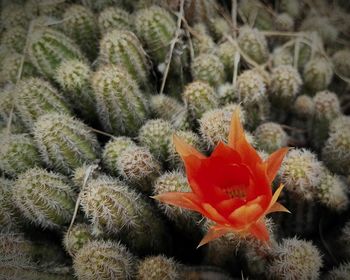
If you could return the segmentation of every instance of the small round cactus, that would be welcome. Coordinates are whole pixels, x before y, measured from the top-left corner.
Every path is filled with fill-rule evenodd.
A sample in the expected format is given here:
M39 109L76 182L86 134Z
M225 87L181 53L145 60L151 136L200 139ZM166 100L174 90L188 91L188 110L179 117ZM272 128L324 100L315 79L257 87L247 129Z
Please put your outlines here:
M276 48L275 48L272 54L272 61L274 66L276 67L280 65L292 65L293 63L293 56L291 51L287 48L284 48L278 47Z
M99 149L99 145L95 136L84 123L64 114L53 113L51 114L46 114L39 118L34 127L34 137L44 160L47 165L66 174L72 173L75 168L79 167L85 163L91 163L97 160Z
M95 73L92 79L92 85L96 98L96 105L101 124L107 132L118 134L135 135L146 119L149 112L149 107L145 97L139 89L136 82L132 78L128 72L119 66L108 65L103 67Z
M152 96L150 101L151 105L151 110L155 115L157 117L165 120L170 122L174 128L179 129L189 129L189 124L187 118L188 118L186 110L184 106L179 102L175 99L166 95L162 94Z
M229 41L226 41L218 45L217 54L225 69L226 77L230 80L232 79L232 75L234 70L234 65L235 57L236 53L240 53L239 52L235 44Z
M242 50L248 57L256 62L256 63L261 64L267 61L269 54L266 40L263 34L260 33L257 29L253 29L247 26L240 27L240 33L238 38L238 42L239 46Z
M213 148L220 142L227 142L233 112L239 107L241 118L244 122L245 118L245 114L239 105L233 103L219 109L207 110L209 111L205 112L199 121L200 127L200 132L205 144L209 147Z
M79 280L95 280L116 279L127 280L132 279L136 263L135 257L130 253L126 247L121 244L110 241L92 241L83 246L77 253L74 259L73 266L76 275Z
M330 270L326 275L324 279L327 280L347 280L350 274L350 263L348 262L340 264L338 267L337 267Z
M281 11L281 12L285 12L289 14L291 17L295 18L299 16L300 14L300 9L302 5L303 4L299 2L301 1L295 0L281 0L279 4L280 4L279 7Z
M322 58L315 58L309 61L305 66L303 74L304 81L305 85L311 92L311 94L326 89L331 82L333 76L333 72L332 65L326 58L320 57Z
M202 149L201 141L198 135L195 133L191 131L185 130L181 130L183 131L176 131L175 134L182 139L187 143L194 147L198 150ZM174 168L175 169L184 169L184 164L180 156L177 152L174 145L173 138L171 138L171 141L169 147L168 146L169 152L169 156L168 160L170 164L170 166Z
M289 152L283 162L280 172L281 180L285 185L286 189L296 194L302 198L306 200L310 200L315 197L315 193L320 182L322 171L323 173L322 163L318 161L316 155L309 151L304 149L294 149Z
M201 81L195 81L189 84L188 84L184 91L182 95L183 100L188 111L190 115L193 119L199 119L205 111L218 107L218 103L215 91L210 85L205 82Z
M148 149L141 147L135 146L128 146L120 155L117 160L117 164L118 172L126 181L134 186L144 192L150 192L151 190L153 181L159 176L161 170L161 166Z
M57 69L64 60L73 59L83 59L83 56L78 46L71 39L61 32L48 27L33 27L30 34L28 36L29 40L28 45L28 53L30 60L40 73L47 77L52 79L55 77Z
M282 147L287 146L288 142L288 136L281 126L277 123L269 122L262 124L258 126L254 133L254 135L257 147L269 153L271 153L278 149Z
M13 186L13 199L15 204L25 217L31 222L44 228L57 228L68 223L72 217L75 205L75 195L72 188L68 183L68 178L61 175L38 168L34 168L28 170L20 175Z
M337 131L346 130L350 130L350 116L342 115L340 115L332 120L329 126L329 129L330 133L336 132Z
M218 41L223 38L227 35L229 35L231 31L231 28L228 20L222 17L216 17L212 19L211 19L209 23L210 30L213 35L214 38Z
M215 48L215 44L212 37L210 36L206 26L202 23L198 23L193 26L194 33L195 31L195 35L193 38L193 48L195 55L205 54L213 52Z
M98 29L97 22L94 15L90 9L82 5L73 4L66 9L63 15L63 29L65 33L74 40L89 57L93 58L97 55L98 35Z
M317 32L320 36L324 43L329 44L334 43L337 38L339 33L337 29L333 25L330 21L328 17L316 16L312 16L307 18L302 22L300 29L304 31L312 31Z
M110 140L105 146L103 152L102 159L104 164L108 171L115 175L119 174L118 173L118 159L123 151L130 146L134 146L136 145L132 140L131 138L121 136Z
M25 8L28 15L28 16L33 17L38 16L36 15L43 16L50 16L54 17L61 18L64 12L67 7L67 1L63 0L27 0L25 4Z
M14 105L15 104L13 91L13 87L11 85L10 87L6 87L2 90L0 92L0 119L2 123L5 130L2 132L8 133L10 130L10 132L17 133L21 133L25 132L25 129L20 119L19 114ZM7 130L10 119L11 117L11 126L9 131L8 131Z
M209 83L211 86L216 87L224 81L225 77L224 66L220 60L216 55L210 54L203 54L198 56L194 59L192 63L191 68L192 75L194 80L201 80Z
M132 20L130 14L126 11L118 7L116 7L110 6L105 9L99 14L98 19L98 25L100 30L103 35L107 32L114 30L127 30L131 31L133 29Z
M95 100L94 92L92 90L90 82L90 79L92 72L89 66L85 62L75 59L65 61L59 66L57 70L57 74L55 78L60 85L66 93L65 95L70 102L74 104L74 108L87 120L92 120L96 117Z
M345 129L343 130L338 130L330 134L322 150L322 158L325 163L333 172L346 175L346 174L350 174L350 129Z
M284 239L280 245L275 248L274 255L275 255L271 263L268 267L267 273L270 279L291 280L315 280L319 279L320 270L322 266L322 258L318 249L310 242L294 238L290 239Z
M149 120L140 128L138 137L140 144L148 148L155 158L163 162L167 160L169 155L169 147L173 133L173 129L170 123L164 120L160 119L156 119L152 120Z
M237 93L239 100L243 102L244 103L252 103L261 101L264 97L266 93L266 86L263 78L257 71L251 70L247 70L240 74L237 80Z
M273 29L274 22L273 19L273 15L265 5L263 5L260 1L254 0L242 0L244 1L240 1L239 9L241 13L245 20L246 21L252 26L253 25L259 29L260 30L269 30Z
M16 177L16 175L36 166L42 166L43 164L41 160L40 155L37 149L34 141L29 135L23 134L10 134L8 135L1 135L0 146L0 169L8 175L12 177Z
M15 89L15 105L23 122L25 123L28 128L32 128L36 120L41 116L47 113L55 112L60 113L70 114L70 111L65 101L55 88L52 87L51 84L39 78L30 78L22 80L18 83Z
M339 75L346 77L350 77L350 50L344 49L339 51L338 51L332 56L332 60L334 67L335 72Z
M294 27L294 21L292 17L288 14L286 13L282 13L277 15L275 20L275 24L278 30L285 31L293 31Z
M147 86L149 69L150 67L149 63L146 58L146 54L141 44L138 39L133 32L125 30L112 30L104 35L100 43L100 48L99 59L102 63L107 64L111 64L123 66L125 70L127 70L134 80L140 82L140 85Z
M163 224L159 217L156 214L150 204L147 203L141 195L132 190L119 181L106 176L101 176L96 179L89 180L88 184L82 193L81 200L81 204L87 217L89 217L93 227L93 234L98 235L102 233L116 234L134 250L140 253L151 252L156 252L165 248L165 236Z
M297 97L294 103L294 111L299 118L306 119L310 118L314 113L314 102L312 98L310 96L306 95L301 95Z
M282 107L287 109L290 105L290 104L294 99L298 92L302 84L302 81L298 71L289 65L282 65L276 67L272 70L271 83L270 87L271 93L270 98L273 104L277 105L280 109Z
M145 43L150 54L154 61L158 64L165 62L170 44L173 39L176 29L176 25L175 21L170 13L166 10L158 6L152 6L152 7L140 10L139 10L135 16L135 24L136 32L139 36Z
M146 280L150 279L157 280L175 280L180 279L180 275L179 266L173 259L165 257L165 256L160 255L158 256L151 256L147 257L140 262L138 266L136 275L135 280Z
M2 26L6 28L7 29L18 25L24 27L28 24L28 19L25 12L24 8L22 4L12 3L7 4L9 5L1 5L3 6L1 10L1 18Z
M237 101L237 93L235 88L232 84L228 83L227 83L220 85L217 90L217 97L220 105L226 105L233 102Z
M70 231L65 233L63 244L66 250L71 256L75 256L76 254L84 245L93 240L93 237L89 225L83 224L75 224L77 225L73 225Z
M153 195L159 195L168 192L190 192L191 190L186 178L182 173L178 172L166 172L155 181L154 186ZM188 229L195 224L198 220L199 216L192 212L184 209L159 202L157 202L158 207L160 208L162 212L180 228L184 229L186 228Z
M26 29L20 26L15 26L11 28L6 30L1 36L1 44L2 44L6 47L15 51L19 53L23 52L26 41L27 32Z
M322 174L320 181L317 192L317 196L320 202L328 207L333 210L340 212L346 210L349 204L349 201L346 192L346 186L344 182L337 176L332 174L326 170Z

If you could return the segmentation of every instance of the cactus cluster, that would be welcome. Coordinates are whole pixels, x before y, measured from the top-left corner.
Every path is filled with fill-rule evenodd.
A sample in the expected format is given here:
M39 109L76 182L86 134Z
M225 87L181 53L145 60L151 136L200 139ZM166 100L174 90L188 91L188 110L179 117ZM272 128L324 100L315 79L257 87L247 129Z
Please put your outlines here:
M0 4L0 280L92 280L267 279L286 280L349 279L350 239L350 85L350 5L344 0L280 1L242 0L2 0ZM219 203L215 197L222 193L213 183L213 195L202 194L196 180L208 181L218 176L230 188L233 183L220 173L219 162L237 160L230 168L244 170L247 158L254 158L253 172L234 172L231 176L251 188L254 182L277 173L270 185L273 194L283 185L278 201L292 213L272 213L240 231L232 231L196 249L201 239L225 232L237 206L248 221L270 197L260 195L255 199L260 203L245 205L250 198L232 197ZM231 123L238 110L245 137L233 140L237 123ZM212 156L216 160L215 169L194 180L194 169L206 169ZM274 151L288 146L279 171L279 154ZM265 243L246 232L270 236L270 241ZM184 208L160 202L167 195ZM225 216L225 227L213 235L211 227L222 224ZM281 210L282 205L274 204L270 210ZM237 153L229 153L236 140ZM202 199L189 199L194 192ZM243 145L245 139L252 147ZM193 154L194 149L204 155ZM200 214L190 209L201 209Z

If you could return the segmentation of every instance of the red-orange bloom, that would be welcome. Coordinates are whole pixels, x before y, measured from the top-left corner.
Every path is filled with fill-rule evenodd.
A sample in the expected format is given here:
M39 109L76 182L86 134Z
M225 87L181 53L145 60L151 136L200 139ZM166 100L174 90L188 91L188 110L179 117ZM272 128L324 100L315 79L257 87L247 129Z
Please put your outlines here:
M240 110L236 110L233 115L227 144L220 142L208 158L174 134L174 141L177 151L184 162L188 179L192 192L171 192L158 195L153 198L163 202L196 211L215 222L216 224L210 228L207 234L198 245L200 246L229 232L233 232L245 234L249 233L261 240L268 241L269 235L264 220L265 215L279 211L289 212L286 208L277 202L278 198L283 186L282 184L272 196L271 184L289 148L282 148L271 154L267 160L263 161L256 151L247 141L239 117Z

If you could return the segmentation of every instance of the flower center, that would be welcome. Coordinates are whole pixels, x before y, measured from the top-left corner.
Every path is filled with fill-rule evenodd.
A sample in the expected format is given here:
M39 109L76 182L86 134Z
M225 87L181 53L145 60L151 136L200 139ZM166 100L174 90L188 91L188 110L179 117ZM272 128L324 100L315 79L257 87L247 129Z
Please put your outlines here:
M234 185L236 186L227 187L222 190L231 198L238 198L242 199L246 197L247 193L246 186L244 185Z

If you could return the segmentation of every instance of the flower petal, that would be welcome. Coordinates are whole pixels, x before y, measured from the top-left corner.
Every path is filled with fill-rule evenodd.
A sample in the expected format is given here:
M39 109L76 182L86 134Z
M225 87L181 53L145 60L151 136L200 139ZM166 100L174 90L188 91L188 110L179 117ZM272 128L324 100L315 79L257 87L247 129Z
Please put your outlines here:
M199 203L198 198L195 194L188 192L168 192L166 193L161 194L154 196L152 196L152 198L162 202L165 203L175 206L177 206L191 210L199 212L204 212L198 204Z
M205 214L205 216L214 221L217 223L222 224L228 224L228 223L227 219L222 216L213 206L208 203L202 203L202 207L205 211L207 213L203 213Z
M220 141L217 145L214 150L210 156L210 159L217 158L221 158L219 159L223 162L222 163L232 164L237 163L241 163L241 158L238 152L231 148L231 147Z
M275 202L269 209L266 213L267 214L275 212L284 212L291 213L290 211L281 204L277 202Z
M273 195L269 205L266 211L266 212L269 211L270 208L276 203L279 196L284 186L285 185L281 184L280 185Z
M236 144L241 138L245 138L244 130L241 123L240 118L240 110L238 107L233 113L231 121L229 134L228 139L228 145L234 149L237 150Z
M271 184L275 177L281 165L283 160L289 149L290 148L281 148L270 155L268 159L267 159L265 163L266 165L266 171L270 184Z
M252 224L249 229L249 233L256 237L258 239L262 241L269 241L269 233L266 226L265 222L262 220Z
M175 134L173 136L173 141L176 150L184 161L186 160L185 158L191 155L195 156L200 159L202 159L206 158L206 157L192 146L187 143L182 139Z
M228 227L224 227L219 225L217 225L210 228L207 233L203 238L197 247L198 248L202 246L215 239L219 238L233 230Z
M253 203L249 205L244 205L235 210L229 215L228 219L232 225L238 228L244 227L245 226L254 222L260 218L264 211L264 209L257 203Z

